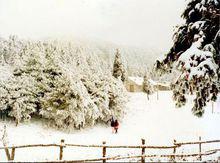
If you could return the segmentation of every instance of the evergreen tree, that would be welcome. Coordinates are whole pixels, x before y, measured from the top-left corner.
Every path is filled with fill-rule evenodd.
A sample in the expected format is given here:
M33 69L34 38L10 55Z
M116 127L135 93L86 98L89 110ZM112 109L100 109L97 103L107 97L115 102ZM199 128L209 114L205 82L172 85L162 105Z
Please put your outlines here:
M10 79L6 81L1 83L0 88L0 108L1 112L7 113L7 116L12 116L15 120L17 125L23 120L27 120L31 119L31 115L35 114L37 110L38 102L38 93L37 82L36 77L39 77L39 73L41 65L38 63L36 58L32 55L25 58L24 64L18 67L14 68L13 75ZM24 52L24 48L20 51ZM15 54L18 55L22 55L20 54Z
M147 95L149 101L149 95L152 94L153 90L152 91L152 87L149 81L149 79L147 75L144 76L143 86L143 90Z
M182 15L185 20L185 24L179 26L174 34L174 43L168 54L162 62L158 61L157 60L156 65L157 69L163 72L172 72L173 67L175 67L182 73L176 81L172 86L174 100L176 100L176 105L180 106L184 105L187 101L186 94L195 94L194 105L192 109L193 114L199 117L203 115L206 104L211 100L215 101L217 99L217 95L219 91L219 76L220 54L220 22L220 2L216 0L191 0L188 4L185 10Z
M0 103L0 110L3 112L8 114L8 116L14 117L16 121L16 125L17 124L22 120L28 120L31 118L31 114L33 114L36 110L36 95L33 91L33 87L34 82L31 78L23 76L24 77L17 77L12 79L9 83L5 84L5 86L0 88L1 93L2 92L1 96L0 97L1 102ZM3 94L4 91L5 94Z
M118 49L116 49L115 60L114 59L113 72L113 76L118 79L122 80L123 83L126 79L126 73L125 68L122 62L121 55Z

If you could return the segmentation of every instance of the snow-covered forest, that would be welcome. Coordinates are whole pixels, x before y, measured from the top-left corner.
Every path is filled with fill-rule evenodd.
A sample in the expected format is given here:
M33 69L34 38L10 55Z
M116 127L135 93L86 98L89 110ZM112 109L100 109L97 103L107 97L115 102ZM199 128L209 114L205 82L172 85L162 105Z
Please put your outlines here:
M110 0L105 3L99 0L91 2L77 0L73 2L68 0L60 2L27 0L11 3L0 0L0 23L3 27L0 31L0 149L1 161L51 161L91 159L101 158L104 163L109 159L120 157L128 157L122 161L158 162L163 161L173 162L177 161L220 161L220 131L218 125L220 120L220 0L188 0L184 3L180 0L161 0L149 1L141 0L134 5L132 0L127 0L126 4L115 0ZM31 148L28 152L23 149L25 145L31 147L35 144L41 144L37 147L51 147L51 142L54 147L59 147L59 160L57 150ZM94 146L101 148L103 153L98 150L93 150ZM68 143L78 144L72 146ZM27 6L32 6L30 11ZM87 149L81 147L93 147ZM70 150L70 146L74 148Z
M104 60L101 60L93 51L87 52L83 51L83 47L75 46L70 42L48 41L30 41L20 40L15 37L11 37L7 40L1 39L1 85L0 90L1 103L0 108L2 116L9 116L15 118L17 124L25 120L29 120L34 116L42 117L51 121L51 125L55 125L59 128L80 128L86 126L92 126L98 122L107 122L113 115L119 119L123 116L124 106L126 99L126 92L121 81L113 77L110 70Z

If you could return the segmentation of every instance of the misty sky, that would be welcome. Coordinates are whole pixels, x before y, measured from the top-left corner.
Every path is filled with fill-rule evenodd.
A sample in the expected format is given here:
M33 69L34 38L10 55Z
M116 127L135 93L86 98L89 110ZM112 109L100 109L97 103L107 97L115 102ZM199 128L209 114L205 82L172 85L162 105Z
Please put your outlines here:
M182 22L180 16L184 8L185 0L0 0L0 36L7 37L8 35L15 34L23 38L30 38L55 37L65 36L79 38L95 39L112 42L117 44L146 48L151 46L160 49L165 50L169 49L172 44L172 35L174 26Z

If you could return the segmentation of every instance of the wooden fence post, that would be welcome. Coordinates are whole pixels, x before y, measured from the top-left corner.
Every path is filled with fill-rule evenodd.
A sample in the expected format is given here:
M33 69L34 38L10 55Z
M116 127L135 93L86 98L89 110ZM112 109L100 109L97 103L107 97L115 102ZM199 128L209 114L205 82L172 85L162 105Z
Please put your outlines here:
M61 139L60 149L60 153L59 160L62 160L63 158L63 152L64 144L65 140L63 139Z
M12 150L10 160L14 160L15 154L15 147L13 147Z
M141 155L146 155L145 154L145 147L143 147L142 146L142 151ZM143 156L141 158L141 163L145 163L145 157ZM142 143L143 146L145 145L145 139L141 139Z
M175 146L173 149L173 155L174 153L173 160L174 162L175 160L176 148ZM174 138L173 143L173 145L176 146L176 140Z
M10 161L10 159L11 159L9 150L5 145L5 150L4 148L7 158L7 160Z
M107 142L103 141L103 148L102 153L103 159L103 163L106 163L106 159L104 159L106 156L106 145L105 147L106 143Z
M203 143L199 143L199 160L202 161L202 155L201 154L202 150L201 146L202 144ZM201 137L200 135L199 140L201 142Z

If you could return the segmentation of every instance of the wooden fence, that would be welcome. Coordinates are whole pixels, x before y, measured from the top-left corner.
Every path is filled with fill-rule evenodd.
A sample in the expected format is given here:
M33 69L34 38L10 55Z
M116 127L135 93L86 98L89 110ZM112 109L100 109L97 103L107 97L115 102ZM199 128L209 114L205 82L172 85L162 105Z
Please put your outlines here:
M106 144L105 140L101 145L90 145L70 144L66 144L63 138L59 144L36 144L26 145L12 146L8 146L0 147L0 150L5 150L6 158L7 156L8 161L13 161L15 157L15 153L16 149L23 148L47 147L58 147L59 149L59 161L51 161L54 162L86 162L97 161L101 161L104 163L108 160L117 160L128 159L139 158L141 161L143 163L145 162L145 158L155 158L164 157L169 158L174 161L177 158L194 157L198 157L201 162L202 160L202 156L206 156L215 154L220 151L220 149L215 149L207 151L202 152L202 144L215 143L220 143L220 140L216 140L202 141L200 136L199 141L195 142L177 142L175 139L172 146L154 146L146 145L145 143L145 139L141 139L141 145L135 146L131 146L111 145L106 145ZM75 160L63 160L63 153L64 153L63 149L67 147L75 147L98 148L102 148L102 157L93 159ZM106 148L132 148L141 149L141 153L140 155L130 156L122 156L106 157L107 152ZM175 154L177 153L177 149L186 145L198 145L198 153L184 154ZM145 149L173 149L173 150L172 154L162 155L152 154L154 155L148 155L145 153Z

